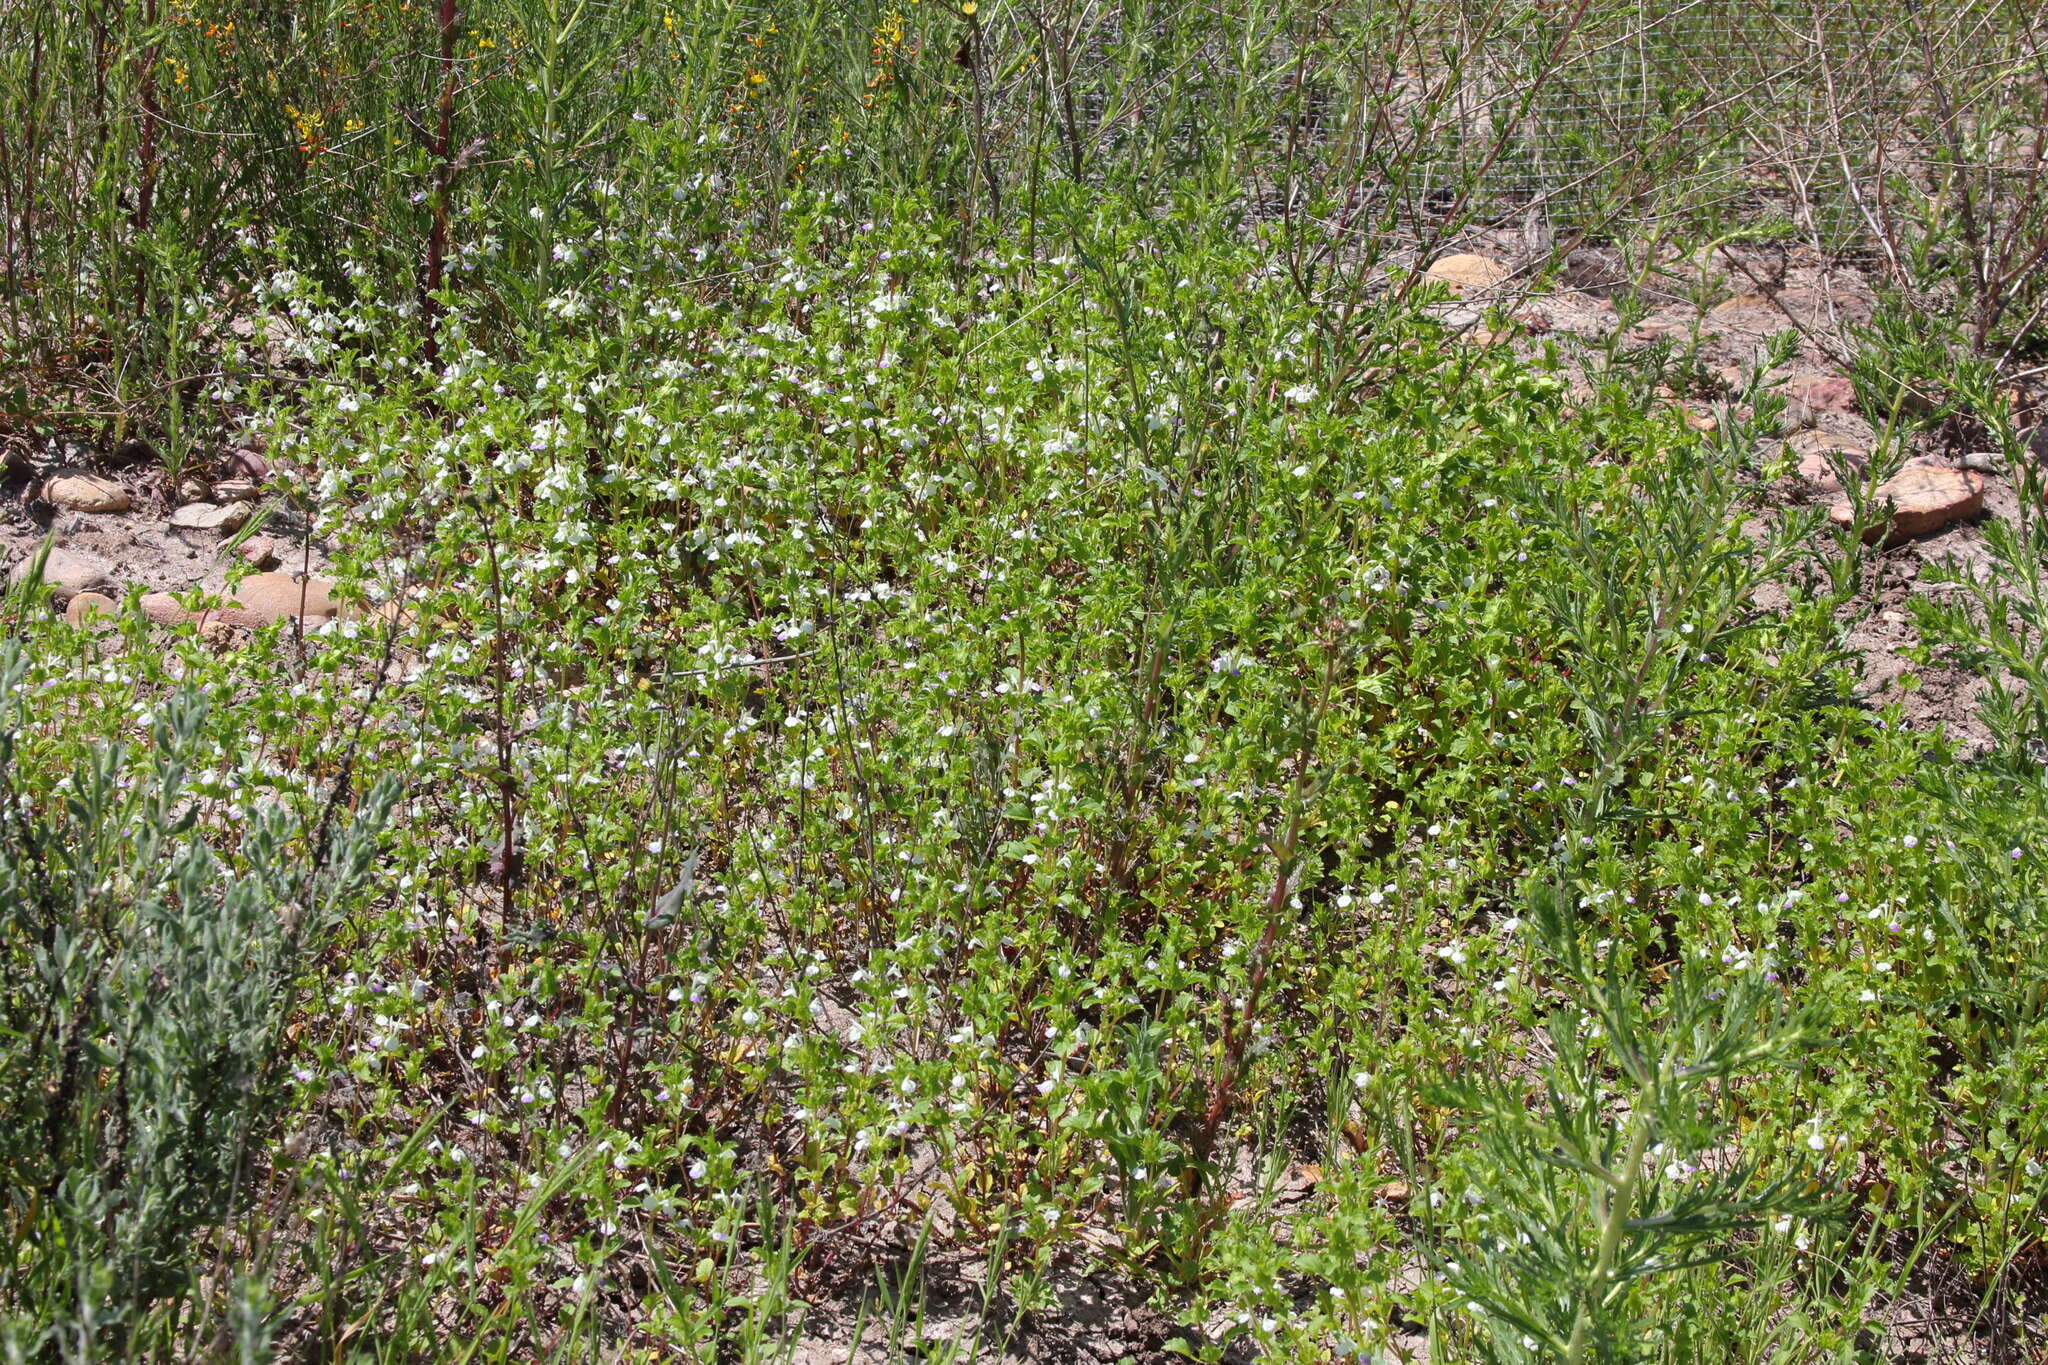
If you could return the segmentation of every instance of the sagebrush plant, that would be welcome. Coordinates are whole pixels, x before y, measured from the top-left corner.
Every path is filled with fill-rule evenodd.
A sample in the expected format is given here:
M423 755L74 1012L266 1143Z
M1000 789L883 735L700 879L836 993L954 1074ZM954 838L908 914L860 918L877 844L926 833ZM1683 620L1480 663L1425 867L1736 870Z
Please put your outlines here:
M299 976L328 933L354 910L396 783L384 778L353 813L203 800L194 779L222 758L219 737L206 734L204 696L184 689L136 709L143 747L100 745L54 784L22 746L27 664L15 640L0 655L0 915L6 947L0 961L8 1119L0 1152L8 1193L5 1211L14 1249L0 1272L0 1347L13 1359L89 1360L168 1350L179 1337L178 1314L151 1311L199 1294L194 1241L252 1203L264 1149L289 1084L281 1069ZM205 836L225 828L233 852L218 856Z

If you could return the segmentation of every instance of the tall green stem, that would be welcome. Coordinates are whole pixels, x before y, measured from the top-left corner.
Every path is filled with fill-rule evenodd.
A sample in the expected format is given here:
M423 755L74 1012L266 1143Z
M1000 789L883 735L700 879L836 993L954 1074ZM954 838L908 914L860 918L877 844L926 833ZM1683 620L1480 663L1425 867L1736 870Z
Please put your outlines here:
M1588 1349L1594 1306L1604 1298L1623 1233L1631 1213L1642 1165L1649 1143L1651 1126L1647 1113L1647 1096L1640 1095L1631 1121L1630 1138L1619 1179L1600 1191L1598 1200L1602 1208L1602 1231L1593 1272L1580 1302L1565 1355L1566 1365L1580 1365Z

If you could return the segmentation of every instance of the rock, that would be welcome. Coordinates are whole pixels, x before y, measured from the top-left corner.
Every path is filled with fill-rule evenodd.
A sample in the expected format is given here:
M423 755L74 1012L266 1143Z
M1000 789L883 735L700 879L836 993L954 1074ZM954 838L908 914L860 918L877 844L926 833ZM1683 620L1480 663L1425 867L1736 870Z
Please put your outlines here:
M66 621L73 625L102 624L110 623L118 617L119 605L112 597L96 592L81 592L72 598L65 614Z
M61 607L80 593L111 592L116 584L104 566L95 561L59 547L53 547L49 552L43 571L43 581L51 587L56 604ZM27 580L34 562L32 553L14 566L9 575L9 585L19 585Z
M2004 470L2004 459L1999 451L1976 451L1964 454L1960 461L1963 468L1985 474L2002 474Z
M1815 412L1852 412L1856 410L1856 395L1853 382L1845 376L1829 376L1787 385L1786 393L1788 397L1800 402Z
M1507 280L1514 273L1505 265L1486 257L1471 253L1460 253L1441 257L1429 266L1426 274L1429 279L1450 286L1454 294L1463 295L1468 292L1492 289Z
M1866 530L1865 541L1883 540L1889 545L1931 533L1982 511L1985 479L1978 473L1931 465L1907 466L1875 491L1876 502L1891 504L1891 518ZM1847 528L1854 522L1853 508L1845 497L1830 508L1830 519L1839 527Z
M1815 425L1824 413L1852 413L1857 405L1853 383L1848 378L1837 376L1796 382L1785 387L1786 406L1780 423L1787 431Z
M140 437L130 437L117 446L110 458L115 462L121 464L137 464L157 460L157 451L149 441Z
M182 606L171 593L150 593L142 596L139 606L144 615L153 622L160 624L176 624L191 620L203 620L203 613L192 611Z
M160 624L198 623L203 627L219 626L253 628L296 616L309 621L333 619L339 610L331 595L331 584L325 580L282 573L262 573L251 576L229 592L217 595L222 605L201 611L188 610L170 593L151 593L141 599L141 608L149 619Z
M103 513L127 510L131 504L127 490L119 483L81 470L59 470L44 481L42 498L56 506L82 512Z
M332 596L332 582L315 577L303 577L288 573L260 573L247 578L233 590L234 605L241 610L263 616L267 620L280 619L285 616L332 617L339 614L339 608Z
M1822 432L1807 432L1794 439L1790 448L1798 458L1797 471L1800 478L1824 492L1839 494L1843 489L1836 470L1839 465L1858 473L1868 466L1870 455L1868 448L1858 443Z
M264 454L254 448L242 447L231 452L222 462L222 473L228 477L241 477L257 480L267 477L271 467Z
M1741 294L1729 298L1715 305L1710 311L1711 315L1724 316L1734 313L1759 309L1767 309L1772 307L1771 301L1767 296L1759 294Z
M246 523L253 510L245 503L233 503L222 505L201 502L179 507L171 516L168 523L173 529L209 531L224 535L232 533Z
M246 479L226 479L215 484L212 491L214 500L222 504L253 501L258 497L260 492L257 482Z
M210 489L207 483L197 478L187 478L180 482L177 489L178 498L181 504L202 502L208 500Z
M260 569L275 568L279 561L279 544L270 536L254 536L239 548L240 558Z

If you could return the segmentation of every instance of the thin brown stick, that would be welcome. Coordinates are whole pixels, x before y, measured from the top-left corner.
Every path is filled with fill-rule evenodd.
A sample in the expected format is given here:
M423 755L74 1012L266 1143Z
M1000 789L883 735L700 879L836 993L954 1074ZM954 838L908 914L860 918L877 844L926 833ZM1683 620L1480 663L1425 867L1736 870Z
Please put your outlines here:
M440 367L439 326L441 307L438 296L443 286L450 221L449 195L457 167L453 154L456 81L455 47L457 24L457 0L440 0L438 17L440 86L437 122L433 140L434 171L430 199L431 224L421 294L421 309L424 328L423 352L429 367Z

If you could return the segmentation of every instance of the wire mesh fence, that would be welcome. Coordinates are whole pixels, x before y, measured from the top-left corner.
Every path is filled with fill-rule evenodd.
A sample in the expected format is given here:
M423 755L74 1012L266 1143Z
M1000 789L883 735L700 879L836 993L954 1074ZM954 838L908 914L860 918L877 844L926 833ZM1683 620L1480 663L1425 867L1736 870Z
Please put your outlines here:
M1911 118L1926 61L1943 57L1925 26L1901 22L1901 7L1883 0L1627 0L1623 3L1538 4L1488 31L1474 21L1472 0L1444 0L1445 36L1465 62L1445 156L1482 217L1535 219L1558 231L1681 207L1693 213L1760 207L1796 183L1831 178L1822 160L1844 140L1862 144Z
M1476 0L1442 0L1438 22L1458 62L1458 114L1444 128L1442 185L1463 183L1469 206L1484 221L1522 221L1547 234L1598 226L1616 232L1663 215L1783 217L1836 247L1870 227L1868 209L1855 203L1855 183L1873 173L1924 177L1960 164L1998 174L1997 145L1957 145L1998 141L1997 124L2048 82L2043 12L1997 0L1969 0L1934 10L1883 0L1645 0L1537 2L1502 23ZM2033 164L2013 148L2013 171Z
M430 10L395 0L349 0L345 24L250 0L196 0L157 24L128 9L0 1L0 340L52 365L174 344L168 301L194 285L232 297L249 288L253 242L344 290L365 279L415 294L437 230L504 245L549 272L540 226L511 207L539 176L564 200L597 185L679 173L647 150L657 129L672 127L706 176L746 186L749 220L771 230L792 191L931 200L972 239L989 239L1063 196L1115 187L1157 204L1197 190L1378 289L1411 257L1471 228L1518 227L1533 251L1586 237L1791 234L1828 252L1877 252L1900 280L1915 249L1961 232L1968 260L1992 260L1986 234L2048 232L2048 5L2030 0L1529 0L1000 0L975 6L749 0L631 0L591 7L569 50L554 51L544 6L511 6L444 60ZM571 96L544 96L540 62L585 74ZM1980 269L1981 283L2038 265L2029 246ZM447 138L438 134L441 90L450 96Z

